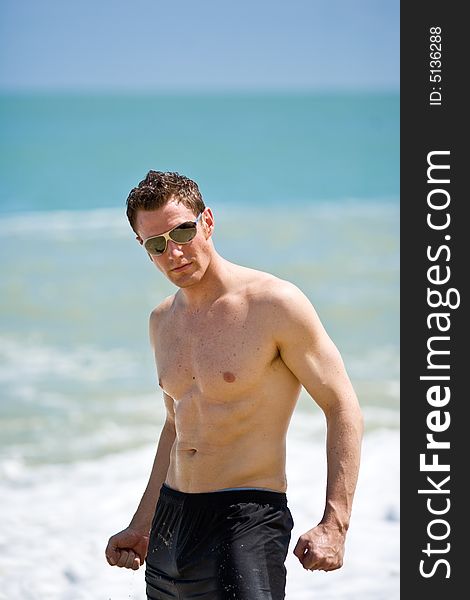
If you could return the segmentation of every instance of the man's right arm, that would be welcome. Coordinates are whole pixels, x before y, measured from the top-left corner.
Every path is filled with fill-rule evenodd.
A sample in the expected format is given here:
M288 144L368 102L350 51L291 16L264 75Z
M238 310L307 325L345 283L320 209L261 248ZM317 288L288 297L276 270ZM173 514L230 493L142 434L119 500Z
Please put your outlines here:
M129 527L141 532L149 532L157 503L161 487L166 478L170 460L170 454L175 438L174 414L167 415L167 418L163 427L160 437L154 462L148 484L137 509L130 523ZM165 404L171 404L171 411L172 409L173 400L164 393L165 400Z
M173 401L168 395L164 394L165 403L167 408L167 417L161 433L153 465L148 483L137 509L128 527L110 538L105 553L109 565L137 569L143 564L147 553L150 530L161 487L166 478L170 460L170 454L175 438Z

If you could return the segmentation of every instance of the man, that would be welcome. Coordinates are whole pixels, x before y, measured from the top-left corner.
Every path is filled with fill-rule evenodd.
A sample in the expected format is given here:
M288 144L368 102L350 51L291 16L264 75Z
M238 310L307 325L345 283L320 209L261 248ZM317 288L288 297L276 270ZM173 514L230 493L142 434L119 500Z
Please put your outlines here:
M196 183L178 174L151 171L127 197L127 214L130 224L153 263L179 290L156 307L150 315L150 338L167 413L148 484L130 526L110 538L105 552L109 564L136 570L145 561L148 599L197 598L208 600L279 600L285 597L285 562L293 522L286 501L285 449L287 428L302 385L321 408L327 421L327 457L328 471L325 508L322 521L299 538L294 552L305 569L330 571L341 567L359 466L363 422L358 402L339 353L325 331L311 303L295 285L269 274L233 264L220 256L213 245L214 217L210 208L205 206Z

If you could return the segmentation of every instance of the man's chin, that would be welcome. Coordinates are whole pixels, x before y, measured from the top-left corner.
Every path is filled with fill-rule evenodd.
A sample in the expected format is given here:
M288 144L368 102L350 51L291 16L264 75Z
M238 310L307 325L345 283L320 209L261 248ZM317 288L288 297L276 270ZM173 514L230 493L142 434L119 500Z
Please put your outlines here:
M184 272L176 273L171 271L167 273L167 277L172 283L178 287L183 288L191 286L198 282L200 278L197 273L193 271L186 274Z

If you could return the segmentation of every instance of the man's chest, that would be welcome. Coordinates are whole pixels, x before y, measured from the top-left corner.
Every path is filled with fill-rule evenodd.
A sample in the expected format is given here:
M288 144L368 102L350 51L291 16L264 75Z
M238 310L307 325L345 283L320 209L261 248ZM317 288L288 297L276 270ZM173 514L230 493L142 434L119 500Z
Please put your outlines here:
M204 318L190 319L169 319L159 330L156 342L155 356L160 386L173 398L178 399L194 392L209 397L229 399L234 396L243 394L265 377L272 362L278 354L274 338L268 324L257 319L255 315L234 313L227 315L208 315Z

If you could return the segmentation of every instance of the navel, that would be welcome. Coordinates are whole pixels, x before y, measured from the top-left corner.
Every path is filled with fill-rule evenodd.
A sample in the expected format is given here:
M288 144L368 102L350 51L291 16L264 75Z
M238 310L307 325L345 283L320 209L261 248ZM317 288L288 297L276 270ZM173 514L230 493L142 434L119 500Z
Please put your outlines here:
M226 382L231 383L235 381L235 375L232 373L227 371L223 373L223 378Z

